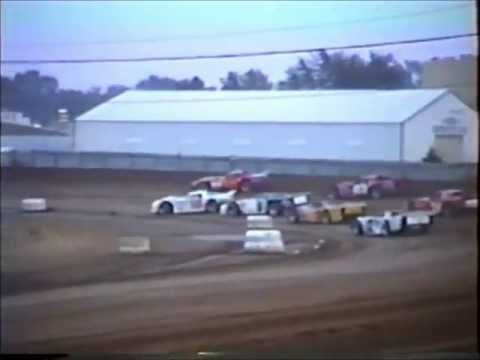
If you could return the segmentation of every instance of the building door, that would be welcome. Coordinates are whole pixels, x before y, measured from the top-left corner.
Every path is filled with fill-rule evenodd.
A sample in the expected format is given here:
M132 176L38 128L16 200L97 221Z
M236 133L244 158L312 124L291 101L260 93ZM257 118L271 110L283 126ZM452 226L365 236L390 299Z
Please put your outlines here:
M463 162L463 135L438 135L438 133L435 137L435 142L434 147L436 152L445 162L450 163L456 163Z

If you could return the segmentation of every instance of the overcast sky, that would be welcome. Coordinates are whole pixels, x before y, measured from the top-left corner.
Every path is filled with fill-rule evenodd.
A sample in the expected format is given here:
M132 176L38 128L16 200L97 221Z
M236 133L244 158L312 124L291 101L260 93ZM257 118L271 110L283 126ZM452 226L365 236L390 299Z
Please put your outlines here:
M475 3L471 1L336 1L306 2L270 1L266 2L200 1L189 2L71 1L1 1L1 60L28 59L128 57L215 54L235 52L309 48L418 38L476 32ZM23 65L1 65L2 75L12 75L16 72L34 68L45 74L56 76L62 88L87 89L91 87L118 84L133 86L141 79L151 74L180 78L199 76L210 86L219 86L219 79L229 71L245 72L250 68L262 69L274 82L282 79L288 66L296 62L299 55L276 56L233 59L143 63ZM454 56L466 53L477 53L476 38L468 38L426 44L395 46L373 49L381 53L392 52L398 60L412 59L424 60L432 57ZM365 55L368 51L356 52Z

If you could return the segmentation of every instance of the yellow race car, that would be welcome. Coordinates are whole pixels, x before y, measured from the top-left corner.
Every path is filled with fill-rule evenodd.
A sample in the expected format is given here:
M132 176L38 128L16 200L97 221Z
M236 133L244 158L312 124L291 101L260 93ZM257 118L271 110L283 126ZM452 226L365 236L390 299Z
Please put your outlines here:
M342 202L322 201L317 205L312 204L311 200L311 196L308 192L304 194L295 196L288 200L288 204L285 204L284 212L287 218L290 223L318 223L327 224L344 222L344 221L353 217L364 215L367 205L365 202Z

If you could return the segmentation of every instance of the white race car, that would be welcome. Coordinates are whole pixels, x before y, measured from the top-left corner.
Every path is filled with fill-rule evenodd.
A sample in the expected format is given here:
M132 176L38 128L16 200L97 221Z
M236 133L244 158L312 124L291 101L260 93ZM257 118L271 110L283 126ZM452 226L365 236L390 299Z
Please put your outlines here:
M220 205L226 202L232 201L236 192L235 190L227 192L212 192L205 190L196 190L180 196L174 195L152 201L150 213L162 215L167 214L196 213L204 212L213 213L218 212Z
M238 199L222 204L220 208L220 213L223 215L254 215L267 214L271 216L279 216L283 214L284 206L285 201L291 198L294 195L285 193L260 193L253 197Z
M418 211L410 212L386 211L383 216L360 216L352 223L352 229L355 235L360 236L362 235L373 236L377 235L382 236L388 236L401 233L405 231L417 229L423 232L427 232L433 222L433 215L427 212Z

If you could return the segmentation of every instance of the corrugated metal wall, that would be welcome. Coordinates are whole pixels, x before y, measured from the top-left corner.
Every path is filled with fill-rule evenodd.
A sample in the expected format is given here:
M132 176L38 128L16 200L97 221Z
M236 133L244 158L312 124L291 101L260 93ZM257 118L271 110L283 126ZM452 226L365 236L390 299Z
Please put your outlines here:
M171 155L238 156L295 159L372 160L399 161L399 125L395 124L271 124L262 123L250 124L228 123L215 124L207 123L193 123L110 122L78 121L76 131L76 139L75 143L77 151L147 153Z

